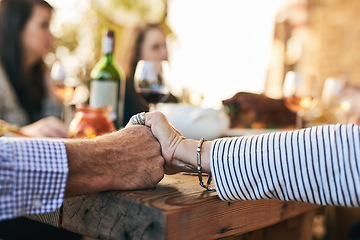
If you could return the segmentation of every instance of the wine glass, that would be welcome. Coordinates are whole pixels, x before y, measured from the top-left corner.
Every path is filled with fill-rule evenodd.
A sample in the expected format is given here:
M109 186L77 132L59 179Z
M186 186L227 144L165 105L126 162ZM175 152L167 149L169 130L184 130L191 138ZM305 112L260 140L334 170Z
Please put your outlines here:
M156 61L140 60L136 67L134 78L134 83L136 92L141 96L148 102L150 111L154 108L157 103L165 101L169 95L170 91L168 84L169 69L169 65L167 61Z
M316 82L314 78L297 72L289 71L285 77L283 89L284 102L286 107L291 111L296 113L296 128L301 129L303 126L303 119L305 112L312 109L316 106L318 101L317 94L317 89Z
M354 95L349 92L349 87L345 78L341 77L339 78L327 78L324 84L321 101L324 115L331 115L327 118L332 118L332 123L347 123L352 103L351 99L349 99L349 95Z
M52 85L53 90L55 94L61 101L62 102L62 106L61 119L66 122L65 115L66 108L70 106L72 100L76 89L79 85L79 81L75 78L70 78L66 76L66 73L63 65L60 61L56 61L52 66L50 74L51 75Z

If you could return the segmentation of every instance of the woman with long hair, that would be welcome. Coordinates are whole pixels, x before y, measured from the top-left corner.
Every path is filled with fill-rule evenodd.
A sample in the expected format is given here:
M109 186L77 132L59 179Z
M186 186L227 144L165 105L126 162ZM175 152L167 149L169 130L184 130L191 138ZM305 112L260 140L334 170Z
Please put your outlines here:
M47 112L49 103L57 101L51 87L50 75L43 61L43 57L51 51L52 47L53 37L50 31L49 27L52 15L52 7L45 0L2 0L0 3L0 118L10 123L15 124L21 127L26 126L21 130L26 134L39 137L66 137L67 129L65 125L58 119L54 117L47 117L53 114ZM52 111L57 104L53 104Z
M129 121L130 117L136 113L149 110L148 103L137 94L134 87L134 75L137 64L139 60L146 60L157 61L168 60L168 53L166 41L166 33L160 24L152 24L150 23L137 27L132 34L132 40L128 49L127 60L125 65L126 79L125 107L124 116L124 126ZM167 101L176 102L176 98L171 94Z

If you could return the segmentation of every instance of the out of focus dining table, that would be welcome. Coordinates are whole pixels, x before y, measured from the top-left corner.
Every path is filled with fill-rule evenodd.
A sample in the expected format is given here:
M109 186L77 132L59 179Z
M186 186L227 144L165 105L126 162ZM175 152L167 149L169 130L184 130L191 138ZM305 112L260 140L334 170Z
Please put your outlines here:
M104 192L96 194L65 199L62 207L58 212L30 216L30 218L96 239L217 239L221 238L230 239L245 239L240 236L253 236L247 239L311 239L312 218L323 208L309 203L285 202L277 200L227 201L220 200L216 192L209 192L199 186L197 176L189 174L180 173L175 175L166 175L156 188L141 190ZM272 234L275 238L269 238Z

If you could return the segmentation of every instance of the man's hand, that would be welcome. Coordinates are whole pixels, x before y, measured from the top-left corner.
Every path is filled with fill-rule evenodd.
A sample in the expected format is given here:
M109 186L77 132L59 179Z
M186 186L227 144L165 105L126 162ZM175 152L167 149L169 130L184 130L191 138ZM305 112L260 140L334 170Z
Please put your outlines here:
M69 166L69 175L66 190L66 196L72 196L92 193L110 190L123 190L140 189L154 187L164 177L164 169L163 171L164 160L160 153L160 146L157 140L153 136L150 129L144 126L131 126L117 132L95 138L91 140L70 140L65 143L67 151Z

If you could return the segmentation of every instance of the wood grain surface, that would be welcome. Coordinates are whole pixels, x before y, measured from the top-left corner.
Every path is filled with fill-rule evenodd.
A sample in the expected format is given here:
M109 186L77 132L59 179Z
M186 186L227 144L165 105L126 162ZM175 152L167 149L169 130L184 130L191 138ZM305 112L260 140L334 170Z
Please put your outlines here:
M240 201L221 201L215 192L206 192L199 186L197 176L178 174L165 177L156 188L144 190L111 192L66 199L64 203L62 223L63 228L97 239L214 239L238 235L266 227L320 207L312 204L292 202L284 202L276 200Z

